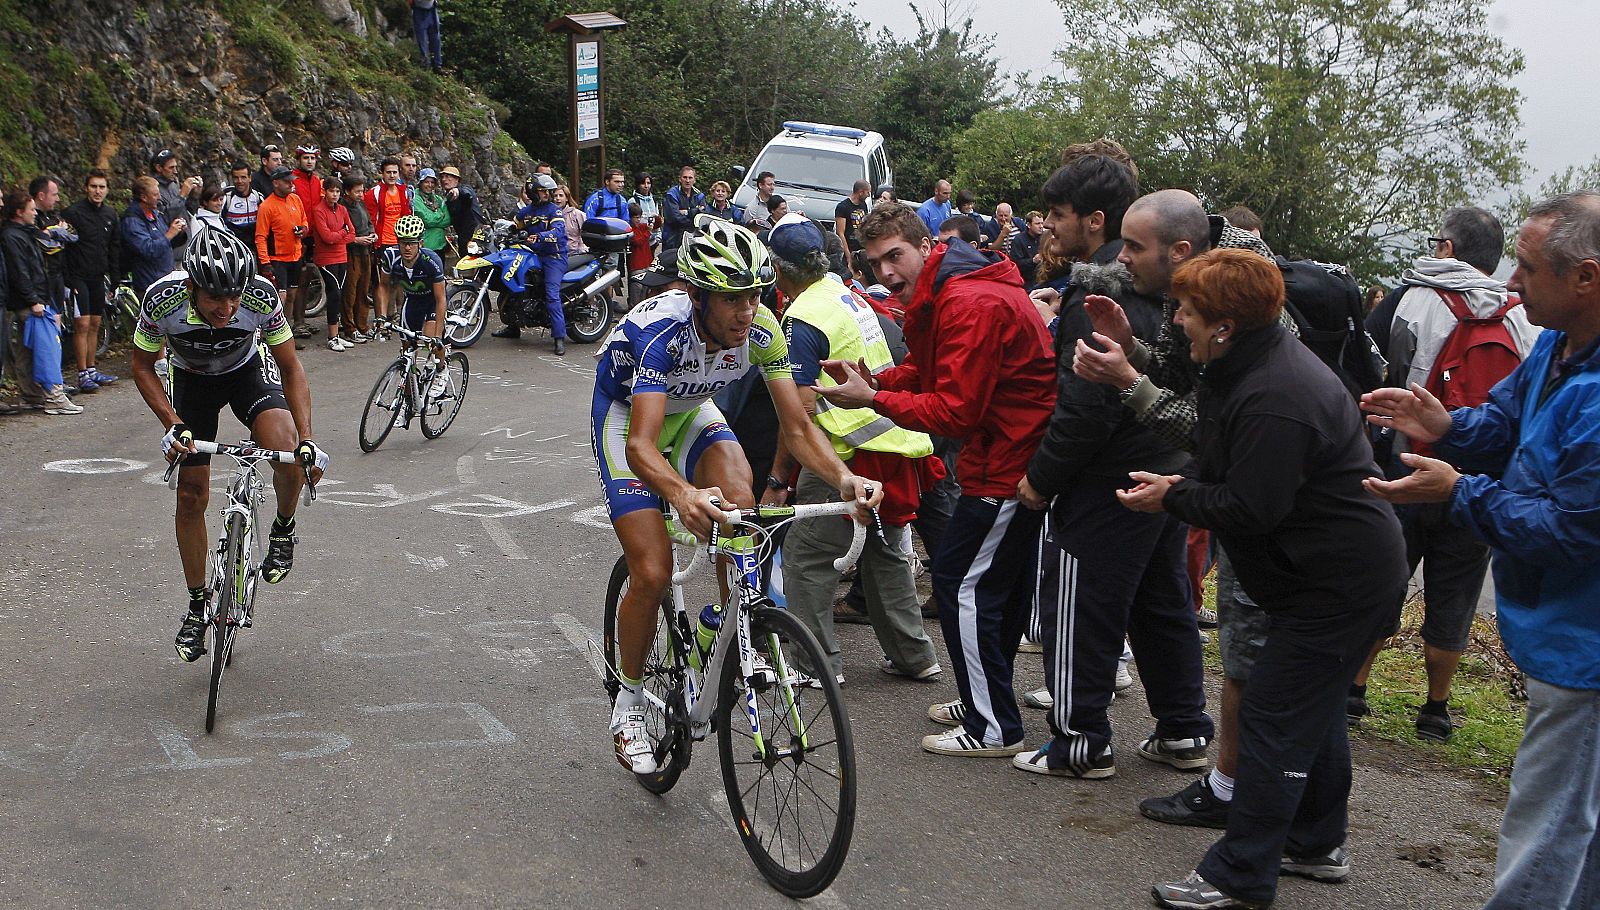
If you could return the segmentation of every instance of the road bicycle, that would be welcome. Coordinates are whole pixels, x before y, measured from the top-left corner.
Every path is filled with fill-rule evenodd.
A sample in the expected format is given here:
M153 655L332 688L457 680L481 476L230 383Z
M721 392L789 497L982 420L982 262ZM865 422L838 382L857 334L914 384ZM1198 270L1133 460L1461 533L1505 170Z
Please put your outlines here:
M407 346L386 368L373 387L363 411L358 436L361 449L369 453L377 450L395 426L408 427L411 419L419 415L422 432L427 439L436 439L445 432L459 413L466 394L469 378L468 360L464 353L450 350L449 342L414 332L395 322L378 319L374 331L398 333ZM437 370L446 370L446 387L439 396L430 395L431 386ZM442 368L438 363L439 353L444 354Z
M804 625L762 593L761 568L780 528L795 521L853 514L855 503L841 502L728 511L709 543L701 542L667 515L669 534L673 544L673 580L657 619L655 636L644 665L642 690L658 770L634 776L646 790L659 795L671 790L689 763L691 746L716 730L724 788L739 837L761 874L780 892L793 897L812 897L828 887L841 869L853 834L857 781L851 728L839 686L816 639ZM730 563L733 580L709 654L697 638L697 614L688 611L682 584L699 570L721 559ZM619 607L630 582L626 559L618 558L606 594L604 643L607 691L613 704L620 689L616 626ZM849 551L834 564L841 571L855 562L865 542L866 526L857 523ZM693 550L688 565L679 570L679 550ZM798 657L806 673L790 662L785 650Z
M195 440L192 444L198 453L233 457L237 468L228 489L226 502L221 511L223 527L216 546L208 556L206 621L212 661L204 728L208 734L213 731L223 673L231 663L238 632L253 625L253 608L264 552L263 537L255 533L264 485L258 469L262 461L301 465L305 475L304 503L308 504L316 498L310 465L302 462L295 453L261 448L249 439L237 445ZM171 488L176 489L181 459L170 464L164 477Z

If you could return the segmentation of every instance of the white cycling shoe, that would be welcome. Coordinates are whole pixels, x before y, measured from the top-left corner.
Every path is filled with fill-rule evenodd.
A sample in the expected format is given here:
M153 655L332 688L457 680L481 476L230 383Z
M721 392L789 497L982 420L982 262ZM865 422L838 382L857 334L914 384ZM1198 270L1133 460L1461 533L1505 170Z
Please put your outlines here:
M653 774L658 768L653 752L653 747L646 723L646 710L643 705L624 708L620 707L614 711L611 728L614 735L615 754L619 763L634 774Z

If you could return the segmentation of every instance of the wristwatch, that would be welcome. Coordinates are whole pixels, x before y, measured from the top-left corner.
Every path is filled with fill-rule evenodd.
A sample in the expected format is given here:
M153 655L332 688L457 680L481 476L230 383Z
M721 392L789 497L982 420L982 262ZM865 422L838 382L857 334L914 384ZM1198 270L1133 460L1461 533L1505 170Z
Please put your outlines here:
M774 476L769 474L766 480L767 487L772 490L777 491L793 492L793 488L783 481Z

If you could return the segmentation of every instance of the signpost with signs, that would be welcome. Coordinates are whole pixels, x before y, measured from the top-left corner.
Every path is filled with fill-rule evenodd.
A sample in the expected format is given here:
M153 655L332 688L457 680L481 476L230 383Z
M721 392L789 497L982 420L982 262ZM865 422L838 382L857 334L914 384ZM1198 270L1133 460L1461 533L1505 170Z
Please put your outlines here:
M599 172L602 178L605 170L605 147L603 89L603 35L605 31L621 28L628 24L611 13L582 13L568 15L547 23L545 31L569 33L569 68L571 80L571 114L569 135L572 150L570 176L575 192L581 195L588 185L581 180L579 167L581 149L599 148Z

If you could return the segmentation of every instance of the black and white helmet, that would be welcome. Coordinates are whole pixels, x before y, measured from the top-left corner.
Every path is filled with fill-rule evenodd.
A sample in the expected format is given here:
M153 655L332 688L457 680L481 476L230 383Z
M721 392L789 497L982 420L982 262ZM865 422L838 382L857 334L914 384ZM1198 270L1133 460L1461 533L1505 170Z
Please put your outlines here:
M330 151L329 156L332 162L339 164L355 164L355 154L349 147L335 147Z
M207 230L201 232L190 241L184 259L184 267L194 285L209 295L223 297L236 297L241 295L252 277L256 274L256 259L253 251L229 230Z

